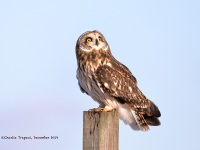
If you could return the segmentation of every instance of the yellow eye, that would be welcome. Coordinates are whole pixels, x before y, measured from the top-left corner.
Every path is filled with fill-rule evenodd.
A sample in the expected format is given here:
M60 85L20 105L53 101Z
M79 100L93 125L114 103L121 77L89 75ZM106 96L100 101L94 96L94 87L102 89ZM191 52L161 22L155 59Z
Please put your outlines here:
M86 40L86 42L91 42L92 40L92 38L88 37Z
M101 37L99 37L99 41L103 41Z

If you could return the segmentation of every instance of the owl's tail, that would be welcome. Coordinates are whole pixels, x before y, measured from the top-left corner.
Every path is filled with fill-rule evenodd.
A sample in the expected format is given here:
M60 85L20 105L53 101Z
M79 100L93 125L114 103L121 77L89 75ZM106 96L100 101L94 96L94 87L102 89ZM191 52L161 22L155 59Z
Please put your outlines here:
M149 101L149 105L148 108L142 109L144 108L139 109L136 111L131 109L131 112L140 130L146 131L150 129L149 128L148 125L155 126L161 125L160 124L160 122L158 118L159 116L160 118L161 114L158 108L152 101L148 100ZM134 124L130 124L131 128Z
M129 125L133 130L141 130L145 131L149 130L149 129L148 125L143 116L143 115L136 111L132 109L131 108L129 105L125 104L119 104L119 106L117 110L119 114L120 119L122 119L124 123Z
M155 126L160 125L160 121L158 119L159 115L160 117L160 112L156 105L152 102L150 101L148 109L140 109L136 110L132 109L129 105L125 104L119 104L119 106L117 110L119 113L119 118L123 120L125 124L127 124L134 130L140 130L145 131L149 130L149 125Z
M132 127L131 128L135 130L135 123L136 123L140 130L144 131L148 131L149 129L149 127L143 115L131 109L131 112L133 116L135 121L134 121L130 124L128 124Z
M158 108L153 102L149 100L150 102L149 108L147 109L148 111L148 113L143 115L148 125L155 126L157 126L161 124L158 118L159 116L160 118L161 114Z

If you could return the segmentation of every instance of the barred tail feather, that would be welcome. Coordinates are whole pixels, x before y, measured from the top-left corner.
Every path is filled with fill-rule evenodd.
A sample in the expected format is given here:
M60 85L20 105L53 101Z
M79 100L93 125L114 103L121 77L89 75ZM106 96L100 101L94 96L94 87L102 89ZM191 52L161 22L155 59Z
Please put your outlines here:
M140 130L144 131L148 131L149 129L149 127L145 119L142 114L139 113L133 110L131 110L131 112Z
M143 115L138 112L135 112L137 111L131 109L127 104L119 104L117 110L119 114L120 119L123 120L124 123L129 125L133 130L140 130L145 131L149 130L149 128L147 122L146 122L144 117L143 116Z
M135 120L130 108L127 104L118 104L118 106L117 110L119 114L120 119L127 125L127 124L134 130L140 130L139 126L138 126L136 121Z

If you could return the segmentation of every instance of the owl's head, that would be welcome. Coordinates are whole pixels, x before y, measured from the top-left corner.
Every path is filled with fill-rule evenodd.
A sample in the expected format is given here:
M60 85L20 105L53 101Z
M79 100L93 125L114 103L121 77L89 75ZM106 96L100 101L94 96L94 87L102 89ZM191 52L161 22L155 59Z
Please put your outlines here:
M109 50L109 47L107 43L105 38L104 38L103 34L98 31L94 30L96 31L89 31L84 33L79 37L77 41L76 48L78 51L87 52L85 53L92 52L101 50L105 51Z

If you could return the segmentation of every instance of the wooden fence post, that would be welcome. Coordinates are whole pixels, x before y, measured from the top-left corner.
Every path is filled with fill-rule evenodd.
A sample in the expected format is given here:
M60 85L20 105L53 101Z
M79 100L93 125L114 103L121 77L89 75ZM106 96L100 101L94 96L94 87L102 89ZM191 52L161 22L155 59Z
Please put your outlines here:
M110 112L98 112L98 113L90 111L84 111L83 116L83 150L118 150L119 130L119 119L118 114L116 111Z

